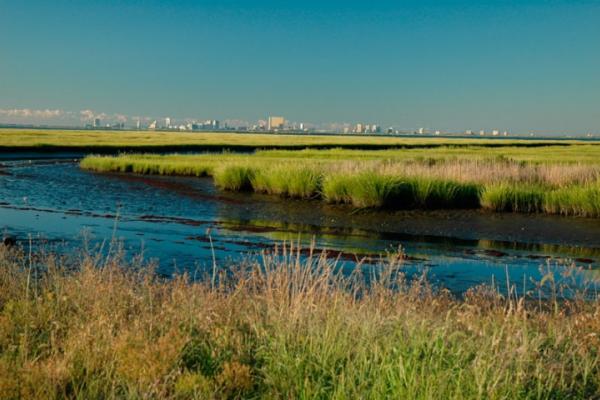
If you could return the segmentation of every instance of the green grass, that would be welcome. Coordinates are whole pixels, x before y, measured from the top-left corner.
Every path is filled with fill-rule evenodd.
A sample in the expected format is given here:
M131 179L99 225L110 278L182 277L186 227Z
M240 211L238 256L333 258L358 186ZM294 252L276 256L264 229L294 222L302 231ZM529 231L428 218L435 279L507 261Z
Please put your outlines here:
M302 151L298 152L262 151L254 154L152 155L88 156L81 161L81 168L99 172L128 172L148 174L198 176L213 176L217 187L226 190L252 190L256 192L303 199L322 199L328 202L348 204L358 208L382 208L398 209L415 208L432 209L455 208L480 208L501 212L545 213L587 217L600 217L600 163L575 163L566 155L564 159L540 161L513 160L505 156L489 155L487 149L469 149L475 155L451 156L439 149L440 158L423 158L405 153L414 150L369 152L344 150Z
M252 181L255 174L252 169L244 166L232 165L215 169L213 175L215 183L218 187L225 190L240 191L250 190L252 187Z
M548 192L539 187L526 187L518 185L511 185L504 183L505 184L491 185L486 187L483 191L481 198L481 203L482 207L496 211L520 212L527 213L535 213L545 211L544 204Z
M366 172L353 175L349 174L332 174L324 178L322 192L326 201L334 203L346 203L351 204L357 207L382 207L390 205L394 191L399 189L401 183L396 179L390 176L381 175L373 172Z
M555 190L546 194L544 201L544 208L546 212L555 214L570 215L577 215L591 217L596 217L600 216L600 184L584 187L571 187Z
M257 192L277 195L295 198L308 199L317 196L321 186L322 173L314 168L306 167L298 167L288 164L281 164L277 166L268 168L258 168L254 176L252 184L253 189Z
M467 146L478 146L496 150L508 146L525 150L532 148L547 149L549 154L553 148L558 152L573 152L571 148L582 146L586 148L593 146L580 141L532 140L515 139L505 140L498 140L486 138L454 138L392 137L380 136L374 137L354 135L298 135L213 132L175 132L66 130L0 129L0 152L31 151L53 152L58 151L80 151L90 153L114 153L126 151L142 152L191 151L212 151L224 149L239 150L274 149L289 149L296 150L308 148L319 149L335 147L366 150L370 149L377 150L393 148L416 149L424 150L450 146L457 149ZM598 154L598 150L593 149L594 154Z
M72 257L72 262L36 257L33 263L24 254L0 248L0 373L0 399L50 399L69 398L92 399L224 399L228 398L379 399L532 399L595 398L600 397L599 300L560 302L553 300L541 303L503 296L490 287L473 288L460 300L443 291L435 292L423 281L407 282L399 264L386 264L376 269L375 279L367 286L359 275L343 276L323 257L300 262L296 250L250 259L220 276L215 287L208 280L191 284L185 276L171 280L157 279L150 270L113 256L108 260L87 255ZM552 278L543 285L553 287Z
M416 139L408 139L414 147L409 146L399 149L394 148L373 150L366 149L362 150L345 149L341 146L328 150L306 148L301 150L268 150L256 152L256 156L280 159L347 160L411 160L421 162L433 162L459 160L493 160L498 163L517 161L521 162L546 163L550 162L557 163L600 164L600 143L594 144L575 142L568 142L566 146L556 146L549 142L545 145L541 143L534 147L525 147L516 142L508 141L502 146L495 147L487 146L485 142L466 142L438 141L439 146L423 147L416 146L427 142L420 142Z
M481 201L482 207L496 211L502 211L532 213L537 213L541 212L550 214L571 215L586 217L600 217L600 188L599 184L584 186L571 186L555 189L531 186L500 184L486 187L482 194Z
M367 172L354 175L332 174L324 180L323 189L323 196L326 201L334 203L344 203L351 204L357 207L383 207L399 209L416 208L434 209L447 208L477 208L479 204L479 185L442 180L423 178L404 178L378 174L374 172Z

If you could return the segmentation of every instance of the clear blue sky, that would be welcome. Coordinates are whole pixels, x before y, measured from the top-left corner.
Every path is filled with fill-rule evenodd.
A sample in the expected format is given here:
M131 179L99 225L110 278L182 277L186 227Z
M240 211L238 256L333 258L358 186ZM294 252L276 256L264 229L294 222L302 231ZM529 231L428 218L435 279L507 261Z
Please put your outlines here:
M25 109L94 110L115 114L184 117L259 119L269 114L281 114L294 121L364 121L409 128L426 127L445 129L508 129L514 132L540 131L577 133L600 132L600 2L567 1L417 1L411 2L347 1L170 1L0 0L0 109Z

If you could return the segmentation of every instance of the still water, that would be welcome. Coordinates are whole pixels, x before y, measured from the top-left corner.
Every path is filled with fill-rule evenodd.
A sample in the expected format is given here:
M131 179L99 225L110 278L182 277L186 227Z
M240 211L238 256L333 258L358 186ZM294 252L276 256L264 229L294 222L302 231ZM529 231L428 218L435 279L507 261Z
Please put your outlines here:
M209 178L159 177L92 173L80 170L74 159L21 160L0 161L0 231L17 237L23 246L48 246L59 251L81 247L85 238L97 244L115 237L120 240L129 254L143 253L144 258L157 261L159 273L167 275L183 271L201 271L212 266L213 252L218 264L225 265L272 248L283 241L299 242L307 249L313 241L317 252L325 250L343 267L351 269L359 259L374 265L387 253L401 249L406 254L405 269L410 274L427 273L432 282L458 294L477 284L495 282L502 286L507 278L519 286L541 277L540 267L575 264L588 270L585 275L594 279L600 256L600 220L542 216L497 215L475 211L418 212L356 211L344 206L326 205L319 201L296 201L255 194L225 193L217 190Z

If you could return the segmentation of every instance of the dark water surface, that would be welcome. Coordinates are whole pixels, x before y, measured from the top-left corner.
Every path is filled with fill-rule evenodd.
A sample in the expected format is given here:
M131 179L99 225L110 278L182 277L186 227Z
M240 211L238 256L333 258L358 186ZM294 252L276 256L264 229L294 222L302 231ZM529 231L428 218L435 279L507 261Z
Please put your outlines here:
M22 244L41 243L63 249L82 246L82 236L91 237L97 242L116 236L131 254L143 252L146 258L157 259L159 272L168 275L175 271L204 269L211 265L213 248L218 262L223 265L247 256L248 252L258 253L284 240L300 241L306 248L314 239L317 251L326 249L349 269L361 258L375 264L386 253L401 248L407 254L406 269L410 274L427 270L432 281L459 293L474 285L494 281L501 286L508 278L519 285L541 277L540 266L563 266L573 263L588 269L586 276L593 278L600 260L600 220L592 219L488 213L470 210L447 211L357 212L346 206L327 205L319 201L296 201L255 194L224 193L217 190L208 178L160 177L92 173L80 170L73 159L34 160L6 160L0 163L0 230L18 237Z

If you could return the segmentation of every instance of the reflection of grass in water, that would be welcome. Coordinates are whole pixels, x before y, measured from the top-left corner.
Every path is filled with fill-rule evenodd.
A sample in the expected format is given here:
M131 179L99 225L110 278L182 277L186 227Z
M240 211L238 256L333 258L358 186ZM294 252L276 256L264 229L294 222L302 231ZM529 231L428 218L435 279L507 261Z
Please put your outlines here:
M558 244L536 243L527 244L525 243L511 243L494 241L492 240L480 239L478 242L479 247L486 249L492 249L505 250L507 249L521 251L531 251L540 253L544 255L552 255L556 254L561 255L566 255L570 257L583 258L596 258L600 257L600 247L587 247L563 245Z
M267 239L271 242L299 242L304 246L310 246L316 235L321 241L328 242L336 242L334 250L341 250L348 254L363 255L372 255L374 251L372 246L356 246L347 244L348 241L353 242L359 241L363 244L370 242L375 242L379 239L373 237L373 233L355 228L343 229L324 227L319 227L317 232L314 231L314 227L300 224L277 221L255 220L238 220L225 218L220 220L220 225L222 229L231 231L248 230L252 231L254 235L263 237ZM384 255L387 251L394 251L398 249L380 249L374 253ZM327 246L330 250L333 247ZM341 239L344 243L339 243Z
M403 240L395 240L388 238L380 238L376 232L356 228L320 227L315 230L314 226L270 220L250 220L234 219L223 217L220 225L226 230L250 230L255 234L274 242L299 241L304 245L310 245L315 237L329 243L336 243L335 248L351 254L361 255L384 254L388 251L396 251L398 245L404 245L415 241L435 244L436 248L451 249L460 248L464 246L478 250L516 251L520 252L527 251L537 253L541 256L551 256L558 255L573 258L591 258L595 263L600 256L600 248L550 244L507 242L484 239L474 240L460 240L448 238L414 236ZM428 258L432 254L416 252L409 255L419 258ZM381 249L381 241L390 242L389 248ZM363 246L349 245L348 243L361 243ZM440 256L444 256L442 251Z
M417 236L412 239L401 240L381 239L374 232L355 228L319 227L315 232L315 227L301 224L267 220L248 220L232 219L224 217L221 221L221 227L226 230L248 230L273 242L288 242L299 241L305 246L309 246L317 235L324 242L335 243L334 250L340 250L350 254L363 255L384 254L389 251L394 251L398 248L391 246L384 249L380 248L380 240L391 242L396 246L414 242L415 240L428 242L432 239L436 247L455 249L464 246L471 247L478 250L527 251L540 254L540 256L551 256L558 255L573 258L591 258L595 263L600 256L600 248L560 245L554 244L505 242L485 239L473 240L456 240L449 238L422 238ZM428 259L432 254L416 252L409 254L414 257ZM350 244L348 243L359 243L360 245Z
M54 258L34 260L40 268L32 271L27 256L0 249L0 390L3 398L62 398L66 395L79 398L389 398L407 399L454 398L597 398L600 394L599 320L600 306L597 300L562 302L554 297L540 303L500 294L492 287L474 287L459 301L444 291L436 292L424 281L407 282L397 261L372 269L368 286L361 275L342 276L326 259L317 257L302 261L295 251L287 247L287 256L265 254L260 262L251 259L216 278L190 284L186 276L171 280L157 279L148 269L128 264L117 256L100 260L92 256L73 257L73 264L63 265ZM542 283L552 293L559 293L550 275Z
M382 155L375 159L365 160L347 150L341 152L347 159L325 156L336 152L324 151L321 159L316 157L317 151L312 150L303 158L280 159L265 151L250 155L224 154L220 155L182 156L125 155L116 157L87 156L81 163L82 168L103 172L111 171L169 175L213 176L218 187L228 190L246 190L304 199L320 197L332 203L347 203L359 208L414 208L433 209L456 208L483 208L496 211L523 212L538 212L589 217L600 217L600 165L568 164L565 160L542 163L514 161L505 157L479 159L460 158L448 159L386 158ZM397 154L383 150L381 154ZM487 149L472 150L486 153ZM288 152L273 152L280 155Z

